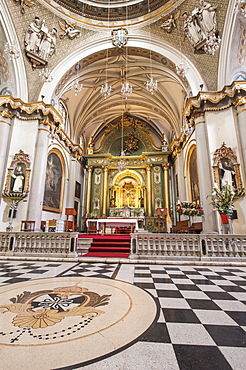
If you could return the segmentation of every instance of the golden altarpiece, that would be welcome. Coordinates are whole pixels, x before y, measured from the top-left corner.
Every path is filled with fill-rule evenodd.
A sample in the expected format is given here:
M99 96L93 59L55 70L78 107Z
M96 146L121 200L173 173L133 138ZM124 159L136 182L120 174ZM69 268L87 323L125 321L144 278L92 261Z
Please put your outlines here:
M156 208L165 207L169 209L169 159L170 153L167 143L163 134L155 131L144 121L129 115L124 116L112 122L91 138L88 145L87 164L88 175L87 180L87 189L86 216L89 218L122 217L126 218L131 217L142 219L145 223L147 230L152 231L156 229Z

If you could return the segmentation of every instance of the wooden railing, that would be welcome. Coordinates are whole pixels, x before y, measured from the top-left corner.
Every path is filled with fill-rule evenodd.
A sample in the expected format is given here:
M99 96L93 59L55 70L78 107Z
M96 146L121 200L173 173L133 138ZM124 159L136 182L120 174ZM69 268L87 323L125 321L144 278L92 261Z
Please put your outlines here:
M167 234L145 233L137 233L132 234L131 245L131 254L132 258L145 256L150 257L161 257L161 256L169 258L176 257L190 257L199 259L203 257L245 257L246 261L246 235L234 235L202 234Z
M19 256L45 256L50 257L54 256L61 257L76 257L77 241L77 233L67 233L41 232L43 233L35 232L10 232L12 233L4 232L0 232L0 255Z

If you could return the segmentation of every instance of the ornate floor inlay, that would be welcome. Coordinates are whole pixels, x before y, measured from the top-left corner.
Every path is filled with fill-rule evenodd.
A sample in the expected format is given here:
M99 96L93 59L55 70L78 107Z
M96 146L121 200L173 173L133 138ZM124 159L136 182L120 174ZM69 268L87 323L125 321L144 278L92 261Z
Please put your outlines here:
M33 367L38 366L39 370L68 366L77 363L81 363L117 350L131 342L147 330L155 318L156 314L156 304L152 297L145 291L133 285L123 282L109 279L99 278L73 277L58 277L60 278L34 280L0 287L0 328L1 361L3 368L8 368L9 358L11 358L13 369L26 369L26 358L29 358L28 363L34 359Z

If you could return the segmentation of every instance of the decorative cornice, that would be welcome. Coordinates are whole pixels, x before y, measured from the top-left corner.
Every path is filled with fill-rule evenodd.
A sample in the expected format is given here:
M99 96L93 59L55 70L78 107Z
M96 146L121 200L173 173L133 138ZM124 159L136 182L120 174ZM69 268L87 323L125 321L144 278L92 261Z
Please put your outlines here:
M21 99L15 98L11 96L0 96L0 116L6 117L11 119L15 117L21 120L39 120L39 123L49 127L49 130L52 130L59 138L64 144L71 154L76 160L82 160L83 156L83 151L82 147L78 144L73 143L69 137L60 126L62 123L62 117L56 110L53 106L42 102L28 103L24 103Z
M214 110L222 110L227 108L235 104L235 99L238 103L236 104L244 104L245 100L246 92L246 81L237 81L228 86L225 86L221 91L215 92L199 92L197 96L189 98L183 111L183 115L187 117L192 117L193 113L200 109L202 112ZM211 104L217 104L221 103L219 107L211 107ZM205 103L210 103L209 106Z

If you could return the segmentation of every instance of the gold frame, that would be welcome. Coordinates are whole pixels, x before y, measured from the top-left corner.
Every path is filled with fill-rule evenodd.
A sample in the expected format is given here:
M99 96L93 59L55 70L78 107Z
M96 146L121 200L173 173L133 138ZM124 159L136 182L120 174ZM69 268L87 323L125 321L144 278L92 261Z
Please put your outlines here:
M7 171L7 174L5 186L3 193L3 196L12 200L19 201L26 197L29 191L29 187L30 173L31 172L30 165L29 155L24 153L21 149L19 152L20 153L16 153ZM23 171L23 167L25 167L25 172L24 170L25 176L24 187L22 192L14 192L10 190L12 174L14 173L16 166L21 166L21 167Z
M61 213L62 211L63 200L64 192L65 172L65 163L64 158L62 154L58 149L54 148L48 152L47 158L47 162L48 162L48 158L51 154L55 154L58 158L60 162L61 166L61 186L59 200L59 207L53 207L45 205L43 205L43 210L52 212L57 213ZM45 201L45 189L44 192L43 201ZM45 183L46 185L46 180Z
M220 148L219 148L215 151L213 161L214 165L213 166L214 178L214 182L220 187L219 165L219 163L223 158L231 160L232 163L235 171L235 176L237 193L235 194L235 198L237 198L240 196L245 194L244 189L242 185L242 181L240 173L240 168L239 170L240 165L241 164L237 163L237 158L230 147L228 147L223 143Z

